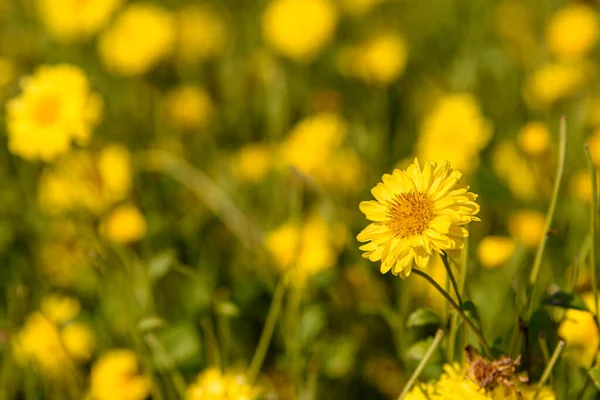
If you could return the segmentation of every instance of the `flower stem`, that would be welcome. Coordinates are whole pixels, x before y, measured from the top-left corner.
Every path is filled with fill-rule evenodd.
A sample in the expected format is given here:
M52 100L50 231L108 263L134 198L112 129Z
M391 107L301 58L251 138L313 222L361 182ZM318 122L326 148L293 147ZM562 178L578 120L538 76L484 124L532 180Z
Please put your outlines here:
M592 186L592 192L590 216L591 245L590 252L590 270L592 290L594 297L594 310L593 314L597 326L598 324L599 302L597 286L595 249L597 244L597 200L598 202L597 193L597 177L596 170L592 162L589 146L586 143L585 150L588 167L590 171Z
M459 291L458 285L449 263L448 256L444 253L440 255L454 290L456 294L459 306L463 307L462 306L462 300Z
M425 367L427 363L439 345L444 335L444 330L438 329L434 338L429 348L416 368L411 376L409 380L404 387L403 390L397 400L402 400L406 396Z
M554 367L565 345L565 340L560 340L555 348L551 358L545 368L541 378L538 384L540 388L543 387L546 382L549 378Z
M247 372L247 376L248 382L252 385L255 383L265 358L276 324L279 315L282 307L283 299L288 280L287 274L281 277L275 289L273 297L258 345Z
M447 291L446 291L432 278L424 272L418 269L413 269L412 272L424 278L441 294L445 297L448 302L455 310L474 333L480 342L489 357L492 353L491 349L487 343L482 333L467 316L462 309L452 298Z
M553 219L564 169L566 154L567 131L566 122L566 117L563 115L560 120L560 127L559 132L560 136L559 147L559 158L554 183L552 196L546 216L544 228L544 235L538 248L537 249L533 265L529 279L529 284L531 291L527 313L529 316L533 313L534 301L536 290L536 285L544 251L545 249L549 231Z

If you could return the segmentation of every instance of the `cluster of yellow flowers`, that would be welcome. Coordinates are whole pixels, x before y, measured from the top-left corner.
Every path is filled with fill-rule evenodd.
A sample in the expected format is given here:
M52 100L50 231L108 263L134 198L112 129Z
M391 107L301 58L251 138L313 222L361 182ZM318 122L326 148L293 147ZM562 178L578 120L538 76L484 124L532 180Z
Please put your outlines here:
M151 382L149 378L142 373L140 371L136 354L130 350L124 349L116 349L102 355L95 363L91 372L91 383L90 394L92 399L97 400L142 400L147 398L150 393L151 387Z
M212 367L207 369L200 373L192 384L188 387L185 400L252 400L257 399L260 394L260 390L250 385L244 375L231 373L222 373L220 369Z

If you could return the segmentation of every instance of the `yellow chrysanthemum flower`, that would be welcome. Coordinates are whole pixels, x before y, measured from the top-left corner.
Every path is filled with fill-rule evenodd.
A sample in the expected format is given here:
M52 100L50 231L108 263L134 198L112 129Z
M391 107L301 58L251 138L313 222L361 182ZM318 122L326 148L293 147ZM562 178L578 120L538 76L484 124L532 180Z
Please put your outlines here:
M96 214L100 214L110 206L119 202L125 198L131 187L131 157L129 151L122 145L108 145L95 155L87 151L80 151L74 152L62 159L55 165L46 169L41 176L39 188L39 200L42 210L47 213L53 215L82 210Z
M101 221L100 227L100 231L102 235L113 242L125 244L134 242L140 240L145 236L147 229L147 223L142 213L134 205L126 204L118 207L111 212L106 218Z
M77 67L63 64L55 66L41 66L33 75L22 79L22 93L7 103L7 120L10 151L28 160L37 160L50 161L70 150L72 140L83 145L88 142L92 129L100 118L102 102L99 96L91 92L88 81L83 71Z
M117 8L121 6L124 0L37 0L38 14L44 26L53 36L62 41L71 41L84 40L89 38L98 32L106 23Z
M329 0L273 0L267 7L263 15L262 24L263 35L268 44L281 54L297 62L311 62L325 45L332 39L338 18L337 12Z
M231 373L223 374L219 368L208 368L198 375L194 382L188 388L186 394L186 400L250 400L257 399L260 394L260 390L251 386L244 375Z
M509 216L508 226L511 236L529 248L534 249L538 247L544 235L545 217L542 213L532 210L520 210Z
M131 350L114 350L101 356L100 358L94 365L91 372L91 397L95 400L143 400L150 394L151 382L147 377L140 373L136 356Z
M60 334L60 338L63 346L70 356L79 361L88 361L92 356L96 343L96 339L94 333L89 326L81 322L75 321L62 328Z
M492 128L490 123L482 114L480 106L476 98L471 94L453 94L442 97L431 111L422 121L415 151L418 158L431 160L442 159L448 160L454 167L469 175L479 164L479 152L486 147L492 136Z
M545 123L534 121L536 122L529 122L519 130L517 137L517 143L522 151L531 156L538 156L545 153L550 148L551 140L551 135L549 129Z
M238 179L254 183L262 181L271 168L272 162L272 150L268 145L261 143L251 143L242 147L233 158L232 163L233 173Z
M176 16L178 32L177 39L177 50L179 58L183 61L189 63L210 59L218 56L222 54L225 48L227 41L227 27L223 18L219 13L209 6L203 5L201 6L187 6L179 11Z
M572 364L588 369L596 358L600 344L600 336L592 313L587 311L568 309L565 314L565 318L560 324L558 331L558 335L566 341L566 345L564 355ZM593 294L587 293L582 297L588 309L593 311L595 307Z
M573 3L557 11L552 17L547 30L547 41L550 51L556 56L561 59L573 60L584 57L597 43L600 29L597 12L592 7L582 3Z
M211 120L214 112L214 108L213 103L209 95L203 88L195 86L183 86L174 89L167 93L165 100L168 115L173 124L182 129L188 130L206 127Z
M570 64L552 63L544 66L538 69L527 79L523 92L524 99L529 106L533 108L543 108L551 105L558 101L575 95L582 87L586 79L586 72L584 66L580 64Z
M481 240L477 248L477 255L482 267L490 269L497 268L502 266L513 256L516 246L514 241L510 238L502 236L490 235Z
M171 52L175 42L175 22L173 16L167 11L157 6L149 4L131 4L117 16L115 23L99 38L98 46L99 56L109 70L117 74L128 76L139 75L146 72Z
M422 170L416 158L414 164L410 165L406 171L396 170L391 174L384 174L382 180L371 191L376 200L360 202L360 209L372 223L357 236L358 241L367 243L359 248L364 251L363 257L373 261L381 261L381 273L391 272L406 279L414 265L423 270L427 266L432 255L446 253L457 258L464 245L464 238L468 236L468 232L463 226L473 221L480 221L475 215L479 212L479 206L475 201L478 196L468 191L469 187L458 183L462 177L462 172L452 169L449 162L445 161L438 163L431 161L426 162Z

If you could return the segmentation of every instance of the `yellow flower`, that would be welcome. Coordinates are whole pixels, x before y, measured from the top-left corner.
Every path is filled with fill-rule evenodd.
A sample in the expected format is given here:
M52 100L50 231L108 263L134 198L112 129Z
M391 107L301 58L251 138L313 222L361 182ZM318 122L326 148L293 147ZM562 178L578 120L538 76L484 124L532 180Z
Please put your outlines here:
M258 398L260 391L249 384L245 376L240 374L231 374L233 373L222 374L220 369L212 367L205 370L197 376L196 380L188 387L186 394L186 400L252 400Z
M486 147L492 136L491 123L483 117L477 100L472 94L454 94L442 97L433 109L423 120L420 127L420 131L416 146L416 153L418 158L434 160L439 159L447 160L456 168L467 174L474 170L479 162L479 152Z
M552 17L547 29L547 41L550 51L556 56L561 59L566 59L570 60L582 58L595 46L598 40L599 30L598 17L596 11L592 7L582 3L573 3L557 11Z
M335 231L329 227L326 221L317 214L312 214L302 225L291 220L268 233L265 240L265 244L277 267L282 271L294 268L295 276L294 283L302 284L315 275L334 266L338 255L338 250L334 238Z
M549 106L558 101L575 95L581 88L585 82L586 76L584 66L579 64L569 64L553 63L544 66L535 71L526 81L523 94L526 102L531 108L543 108Z
M405 69L407 57L407 47L403 39L396 34L390 33L386 33L375 36L368 41L350 50L349 56L346 61L349 74L357 77L369 83L384 85L389 84L396 80L402 73Z
M40 312L34 312L28 316L23 327L13 338L13 349L17 360L21 363L31 363L34 367L38 368L43 375L52 378L57 378L65 375L72 366L70 358L63 348L60 338L57 326L53 323Z
M507 237L490 235L481 240L477 248L477 255L482 266L485 268L491 269L503 266L512 256L515 250L515 242L511 239Z
M103 355L100 358L94 365L91 372L91 396L93 400L143 400L149 395L150 391L151 383L149 379L140 373L136 356L131 350L120 349L122 350L114 350Z
M338 19L337 11L328 0L272 0L264 12L262 22L263 35L268 44L281 54L297 62L311 62L326 44L332 39Z
M41 312L51 321L57 325L61 325L74 319L79 314L81 307L79 301L75 298L56 294L45 297L42 301L40 307Z
M175 21L169 12L157 6L149 4L131 4L118 15L114 24L99 37L98 49L100 58L110 71L117 74L128 76L143 74L149 70L162 59L166 57L171 51L175 41Z
M109 145L104 148L95 156L91 153L83 150L74 152L63 158L55 165L44 170L40 179L39 196L40 205L43 211L52 215L73 211L85 210L94 214L100 214L110 206L124 199L131 188L131 157L129 151L121 145Z
M537 248L545 234L544 230L545 224L545 216L537 211L529 210L520 210L509 216L509 231L511 236L529 248Z
M184 86L171 90L166 96L166 105L168 114L172 122L181 129L194 129L206 127L211 120L214 112L213 102L208 94L204 89L194 86Z
M469 187L458 183L462 177L462 172L452 169L447 160L439 163L431 161L426 162L422 170L417 159L405 172L397 169L391 174L384 174L382 180L371 191L376 200L360 202L360 209L372 223L365 228L357 237L358 241L367 243L359 248L364 251L363 257L375 262L381 260L381 273L391 272L406 279L414 265L421 269L426 268L433 254L445 252L454 257L458 257L464 245L464 238L468 236L468 232L463 226L471 222L480 220L475 216L479 211L479 206L475 201L478 196L468 191Z
M573 175L570 181L570 190L571 194L575 196L580 202L585 203L590 203L592 198L592 181L589 170L582 170L573 174Z
M233 172L238 179L255 183L262 181L265 176L269 171L272 164L272 151L269 146L261 143L252 143L243 146L233 158L232 163Z
M95 347L95 336L90 327L83 323L76 321L70 323L61 330L60 335L61 340L65 349L69 354L72 357L77 360L84 361L88 361L91 357Z
M527 161L517 150L512 141L508 140L504 140L497 144L493 150L492 157L492 165L496 174L508 187L513 195L519 199L524 200L533 200L539 194L536 177L533 170Z
M558 331L558 335L566 341L565 356L570 362L579 367L589 368L596 357L600 343L599 334L592 313L587 311L568 309L565 314L565 318L560 324ZM595 307L593 295L589 293L583 297L588 309L593 311Z
M123 0L37 0L38 14L45 28L56 38L62 41L71 41L84 40L89 38L98 32L107 22L115 10L121 6Z
M88 81L82 69L69 65L40 66L33 75L22 80L22 93L7 104L7 120L10 151L28 160L37 160L50 161L70 150L72 140L84 145L88 142L92 129L100 117L102 105L100 97L90 90Z
M347 13L354 16L359 16L363 15L367 13L379 4L385 0L340 0L340 5L343 11Z
M529 122L518 131L517 142L522 151L531 156L538 156L547 152L550 147L551 134L547 126L541 122Z
M186 6L177 13L177 48L178 54L181 60L188 63L200 61L217 57L223 53L227 40L227 28L225 22L220 14L207 5L200 6Z
M111 212L100 224L100 231L102 235L113 242L125 244L137 241L141 239L145 236L147 229L147 224L145 218L135 206L127 204L118 207Z

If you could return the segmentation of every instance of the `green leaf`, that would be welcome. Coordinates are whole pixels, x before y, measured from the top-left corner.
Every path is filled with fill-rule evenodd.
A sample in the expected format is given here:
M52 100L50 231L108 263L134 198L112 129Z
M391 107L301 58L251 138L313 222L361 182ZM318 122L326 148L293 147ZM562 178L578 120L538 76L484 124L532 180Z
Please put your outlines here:
M217 313L231 318L239 316L240 312L238 306L232 302L230 301L220 301L215 304L215 309Z
M474 303L470 301L465 301L467 302L464 302L461 308L469 318L479 322L480 320L478 312Z
M596 367L589 370L588 371L588 375L590 378L592 382L599 391L600 391L600 367Z
M326 319L327 317L326 312L322 306L314 305L306 309L302 315L299 325L299 339L301 343L306 344L316 339L319 334L325 325Z
M137 326L140 331L145 332L163 328L168 324L164 319L155 316L151 316L143 319L139 321Z
M431 346L433 341L433 337L429 337L429 338L419 341L410 346L408 350L406 351L405 356L407 360L412 363L418 363L424 356ZM440 364L442 360L442 353L438 350L432 356L429 363L432 364Z
M348 375L352 370L356 362L356 357L360 348L358 340L352 337L337 338L327 346L322 358L323 368L325 375L330 378L340 378Z
M160 332L159 338L165 349L165 350L177 365L183 364L197 360L200 356L201 352L201 344L199 334L196 330L193 325L187 322L184 322L173 325Z
M572 309L585 311L589 311L589 310L581 298L571 293L561 292L557 292L552 295L544 300L542 304L554 306L567 309Z
M149 276L152 281L156 281L160 279L166 275L174 264L177 262L176 253L174 249L169 249L159 253L159 254L153 257L150 261L148 265L148 272Z
M410 314L408 318L406 323L407 327L437 326L441 326L441 321L439 317L436 313L429 309L425 308L420 308Z

